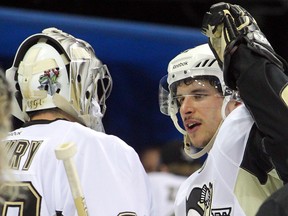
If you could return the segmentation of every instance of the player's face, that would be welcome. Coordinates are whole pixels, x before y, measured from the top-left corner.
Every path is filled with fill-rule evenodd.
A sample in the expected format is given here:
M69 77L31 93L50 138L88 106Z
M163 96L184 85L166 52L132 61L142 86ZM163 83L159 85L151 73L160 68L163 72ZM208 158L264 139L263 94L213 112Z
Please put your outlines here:
M222 120L221 113L221 109L223 101L223 96L220 95L215 87L211 85L208 81L199 81L195 80L195 81L188 85L181 83L177 88L177 100L180 107L180 113L184 126L193 145L198 148L201 148L208 144L218 128L219 125Z

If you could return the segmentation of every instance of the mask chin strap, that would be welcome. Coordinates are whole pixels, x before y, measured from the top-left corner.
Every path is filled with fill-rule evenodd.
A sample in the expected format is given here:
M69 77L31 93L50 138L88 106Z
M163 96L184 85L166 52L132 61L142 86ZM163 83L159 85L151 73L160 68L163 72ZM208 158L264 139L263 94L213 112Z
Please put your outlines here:
M91 128L97 131L104 132L105 132L105 130L102 122L103 114L102 115L100 106L97 101L93 98L92 99L91 107L90 109L90 113L89 118L90 116L90 128Z
M184 136L184 149L185 153L189 155L192 159L197 159L201 157L210 151L214 143L215 139L217 135L221 125L222 125L223 120L222 120L219 125L216 132L215 133L211 139L205 147L198 152L194 153L193 149L192 148L192 144L188 135L187 136L187 132Z
M220 127L223 121L221 121L218 128L216 132L212 138L206 146L198 152L194 153L194 151L192 147L192 144L188 135L187 136L187 132L179 126L177 117L174 114L170 116L174 124L178 131L184 135L184 149L185 153L193 159L197 159L201 157L205 154L209 152L213 145L217 134Z

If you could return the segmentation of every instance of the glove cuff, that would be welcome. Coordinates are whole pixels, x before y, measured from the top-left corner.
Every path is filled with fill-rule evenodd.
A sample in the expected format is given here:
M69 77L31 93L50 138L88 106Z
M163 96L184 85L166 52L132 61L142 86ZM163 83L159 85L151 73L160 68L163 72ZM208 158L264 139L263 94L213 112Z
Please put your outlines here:
M224 54L224 63L222 68L224 79L225 84L230 88L233 90L237 90L237 87L236 82L239 76L239 74L233 73L230 71L229 70L230 62L233 55L241 44L246 43L246 41L244 40L242 35L240 35L234 40L226 46Z

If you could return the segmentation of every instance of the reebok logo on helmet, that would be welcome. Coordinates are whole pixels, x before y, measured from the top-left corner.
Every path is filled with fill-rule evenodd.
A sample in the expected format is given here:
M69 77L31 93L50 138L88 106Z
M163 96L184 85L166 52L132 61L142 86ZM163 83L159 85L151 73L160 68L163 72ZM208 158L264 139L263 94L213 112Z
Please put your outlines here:
M173 70L174 69L188 65L188 62L186 61L184 62L182 62L173 66Z

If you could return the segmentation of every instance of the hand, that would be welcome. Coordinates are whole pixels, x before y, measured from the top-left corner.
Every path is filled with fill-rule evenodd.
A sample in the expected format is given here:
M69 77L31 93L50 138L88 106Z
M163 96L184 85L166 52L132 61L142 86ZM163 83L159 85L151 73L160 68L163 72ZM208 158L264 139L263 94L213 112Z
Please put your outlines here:
M205 14L202 26L202 32L209 37L209 44L218 62L224 73L224 80L227 86L233 89L236 89L235 79L237 79L227 72L231 57L239 45L245 43L249 49L263 56L282 69L283 69L283 60L275 52L263 33L262 33L255 20L245 9L240 6L222 2L213 5L210 7L210 11Z
M209 37L209 44L214 54L217 59L221 68L223 66L224 56L224 52L226 48L227 44L229 44L239 36L240 32L238 32L236 24L234 23L234 19L229 10L231 10L231 5L227 3L221 3L223 2L212 5L210 8L210 11L205 14L203 21L202 27L202 31L205 35ZM247 26L247 21L246 24Z

